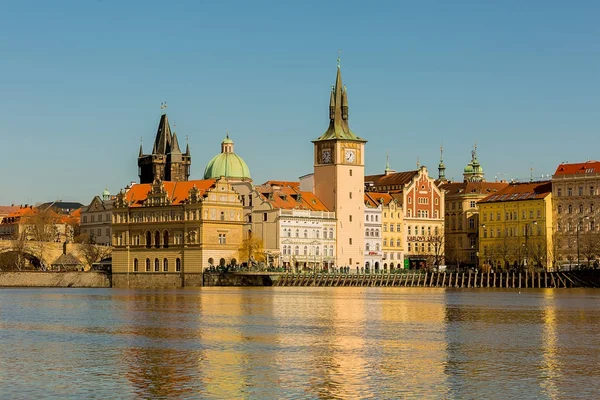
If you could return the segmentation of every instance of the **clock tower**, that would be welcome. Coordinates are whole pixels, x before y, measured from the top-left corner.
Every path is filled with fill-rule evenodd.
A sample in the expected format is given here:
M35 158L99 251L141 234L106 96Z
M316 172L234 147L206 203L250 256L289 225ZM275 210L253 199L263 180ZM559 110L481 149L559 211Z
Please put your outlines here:
M367 141L355 135L350 129L348 122L348 102L346 88L342 83L340 61L338 57L336 83L332 87L330 96L329 113L330 124L326 132L314 141L314 193L330 210L335 212L337 223L336 251L335 260L336 266L350 266L354 268L364 266L364 148Z

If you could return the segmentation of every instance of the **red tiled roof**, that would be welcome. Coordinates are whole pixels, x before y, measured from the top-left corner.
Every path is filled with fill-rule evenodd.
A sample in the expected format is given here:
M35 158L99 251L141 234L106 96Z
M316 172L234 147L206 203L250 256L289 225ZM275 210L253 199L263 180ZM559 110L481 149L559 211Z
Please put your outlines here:
M374 186L378 187L383 186L401 186L408 183L418 174L418 170L412 170L414 171L396 172L392 173L385 175L386 174L373 175L365 176L364 181L367 182L373 182Z
M439 185L439 188L446 191L448 196L456 195L473 193L471 194L485 194L489 195L499 191L510 185L506 182L447 182Z
M494 194L488 196L478 203L485 203L528 200L543 199L551 193L552 189L552 185L551 181L543 181L541 182L521 183L509 184L508 186Z
M172 181L163 181L162 183L164 186L168 197L173 205L181 204L188 198L189 192L194 186L199 190L201 197L209 189L215 186L216 180L214 179L208 179L206 180L197 180L176 182ZM143 204L152 188L152 184L134 184L127 192L125 198L130 203L130 207L141 207Z
M285 181L271 180L262 184L261 186L281 186L279 187L288 186L299 190L300 184L299 182L291 181Z
M364 196L365 198L365 204L373 207L377 207L382 202L385 206L395 199L390 194L386 193L370 192L366 192Z
M16 211L21 207L17 206L0 206L0 217L3 216L9 215L11 213Z
M268 181L263 185L255 187L256 191L262 196L263 200L269 202L275 209L300 209L316 211L329 211L325 205L311 192L305 191L299 191L299 182ZM279 185L283 183L285 185Z
M600 173L600 161L588 161L581 163L575 163L569 164L565 163L561 163L558 167L554 175L571 175L575 174L596 173Z

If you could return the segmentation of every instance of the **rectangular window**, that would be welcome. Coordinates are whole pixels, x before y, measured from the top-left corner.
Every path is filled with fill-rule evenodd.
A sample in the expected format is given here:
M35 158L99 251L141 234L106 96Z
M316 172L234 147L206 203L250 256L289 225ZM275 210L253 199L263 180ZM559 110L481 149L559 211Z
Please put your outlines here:
M476 206L476 201L471 201L470 204L470 208L475 208Z
M394 224L390 224L390 232L394 232Z
M557 191L557 197L561 197L562 193L562 189L560 188L558 188Z
M578 194L579 196L583 196L583 192L584 190L583 186L580 186L578 189Z
M352 215L349 215L349 222L352 222Z
M572 189L570 186L568 189L568 195L569 197L572 196Z
M219 236L219 244L226 244L226 234L222 233L220 233Z
M592 196L594 195L594 186L590 186L589 191L589 195Z
M384 224L383 225L383 232L387 232L387 223L386 223Z
M268 221L268 215L265 211L265 213L263 213L263 220L264 222Z
M350 169L349 172L349 176L352 176L352 169Z
M349 238L349 245L352 245L352 238Z
M396 227L397 232L401 232L401 224L397 224Z
M352 192L349 192L349 199L352 199Z

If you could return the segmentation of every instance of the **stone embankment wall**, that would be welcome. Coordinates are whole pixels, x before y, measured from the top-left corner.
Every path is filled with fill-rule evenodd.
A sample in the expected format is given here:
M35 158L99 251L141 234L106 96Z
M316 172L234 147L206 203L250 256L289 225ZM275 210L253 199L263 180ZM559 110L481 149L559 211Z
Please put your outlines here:
M110 274L99 272L40 272L29 271L25 272L0 272L0 287L63 287L86 288L107 288L111 287Z
M272 276L260 274L252 275L247 274L225 273L204 273L204 286L273 286L273 281L271 277Z
M201 273L188 273L184 274L176 273L149 273L113 273L112 278L113 287L118 288L168 288L191 287L198 287L202 286L203 278Z

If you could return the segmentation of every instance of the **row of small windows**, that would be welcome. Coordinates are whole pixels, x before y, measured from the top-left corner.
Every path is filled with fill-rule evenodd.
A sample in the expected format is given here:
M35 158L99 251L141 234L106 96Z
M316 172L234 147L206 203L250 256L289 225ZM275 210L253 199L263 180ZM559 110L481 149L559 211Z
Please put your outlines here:
M593 196L597 193L594 186L589 186L589 190L588 192L589 196ZM584 187L580 185L577 189L578 196L584 196ZM567 196L573 196L573 188L568 186L567 191ZM558 197L562 197L562 188L557 188L556 195Z
M427 226L427 227L423 226L419 227L419 226L414 226L414 235L419 235L419 229L420 227L420 234L421 236L425 236L425 232L427 231L427 235L431 237L432 231L431 226ZM408 235L412 235L413 230L413 226L407 226L407 233ZM435 227L433 231L436 236L439 234L439 227Z
M429 218L429 211L427 210L417 210L417 217L420 218ZM407 211L407 217L412 218L412 210L409 208ZM439 214L438 210L434 210L434 218L439 218Z
M379 229L376 229L372 228L370 229L366 229L365 234L366 237L379 237Z
M326 239L329 237L329 239L334 239L333 228L329 228L329 230L327 228L323 228L323 238ZM292 237L292 233L293 229L289 228L285 228L283 229L284 235L284 237ZM317 239L320 238L320 230L313 230L313 234ZM308 238L308 230L304 228L303 232L303 236L304 238ZM300 237L300 229L295 229L295 237L298 238ZM328 233L329 231L329 236L328 237Z
M103 222L103 215L105 216L104 218L106 222L110 222L111 218L111 214L99 214L97 217L97 221L99 222ZM92 223L96 222L96 215L92 214L91 216L90 214L90 222ZM82 222L85 223L89 222L88 221L88 216L86 215L85 214L82 218Z
M312 256L314 252L314 256L320 256L321 254L320 246L313 247L303 246L303 250L302 255L307 256ZM322 256L328 256L333 257L333 245L328 247L324 245L323 252ZM292 255L292 245L284 245L282 251L284 256L287 255ZM298 256L300 255L300 246L293 246L293 255Z
M394 232L394 225L395 225L396 229L397 232L401 232L401 224L389 224L389 230L390 232ZM383 231L386 232L388 231L388 224L383 224Z
M394 239L390 239L389 242L389 247L394 247L394 242L397 245L395 247L401 247L401 241L400 239L396 239L395 242ZM388 245L388 241L389 240L385 239L383 241L383 246L387 247Z
M538 219L542 217L541 209L539 209L535 213L533 209L528 211L522 209L521 216L522 219L530 219L538 218ZM488 213L482 213L483 221L495 221L493 220L501 221L502 213L498 211L499 212L493 213L494 212ZM509 212L505 212L504 219L505 221L516 220L518 219L518 211L511 211L513 212L507 211ZM562 212L562 207L560 212L559 210L558 213Z
M378 222L378 219L379 215L375 215L371 214L372 215L366 215L366 222Z
M156 258L154 260L154 272L161 272L161 266L162 268L162 272L169 272L169 263L167 258L164 258L161 263L160 259ZM145 272L152 272L152 263L150 258L146 258L145 263ZM175 261L175 272L181 272L181 259L177 258ZM139 261L136 257L134 260L133 267L133 272L139 272Z
M562 232L569 232L576 231L577 223L573 223L569 221L564 225L560 222L558 222L557 227L557 231ZM585 223L582 223L579 229L581 232L581 230L588 231L594 231L597 229L597 225L596 225L594 220L590 220Z
M389 253L389 258L390 260L394 260L396 254L396 258L399 260L401 260L401 253L399 252L395 253ZM383 253L383 260L384 260L388 259L388 253ZM391 263L392 267L393 267L393 262L392 265ZM387 265L386 263L385 265Z
M572 214L574 210L574 209L573 205L569 204L566 209L567 214ZM583 204L579 204L578 211L581 215L585 212L585 208ZM589 205L589 212L592 213L596 210L593 203ZM562 214L563 210L563 209L562 205L558 205L557 210L557 214Z
M365 250L367 251L371 251L371 247L370 243L366 243L365 246ZM380 246L379 243L376 243L373 250L375 251L379 251L380 250Z
M408 244L407 242L407 251L412 253L413 249L413 243L409 242ZM421 241L420 246L420 250L423 254L425 251L425 243ZM433 249L431 243L427 243L427 250L430 254L431 253ZM414 251L417 252L419 251L419 243L414 243Z
M397 218L401 218L402 216L402 215L399 211L397 214ZM390 218L394 218L394 214L392 211L390 214ZM387 212L384 212L384 218L387 218Z
M498 237L496 238L505 237L514 237L519 236L519 229L516 227L506 227L504 230L504 236L502 236L502 231L500 227L495 230L491 228L489 230L489 237L491 238ZM522 236L533 236L537 234L538 236L542 235L542 227L538 225L536 230L528 225L523 227L522 232L521 231ZM483 238L488 238L488 229L484 227L483 232ZM526 230L529 226L529 232Z

